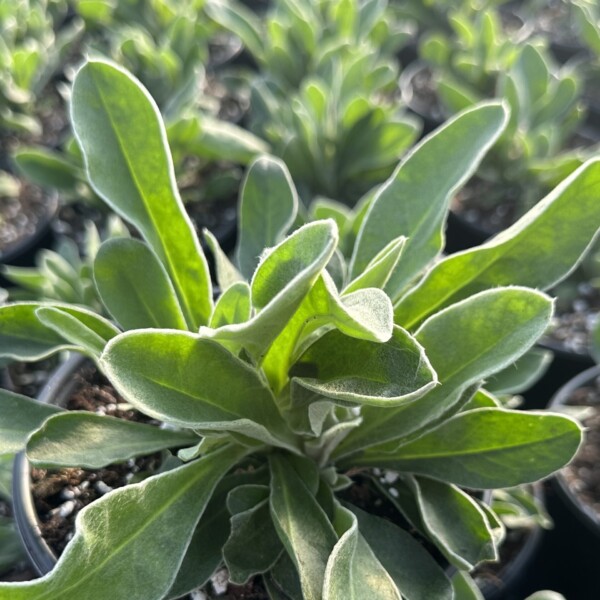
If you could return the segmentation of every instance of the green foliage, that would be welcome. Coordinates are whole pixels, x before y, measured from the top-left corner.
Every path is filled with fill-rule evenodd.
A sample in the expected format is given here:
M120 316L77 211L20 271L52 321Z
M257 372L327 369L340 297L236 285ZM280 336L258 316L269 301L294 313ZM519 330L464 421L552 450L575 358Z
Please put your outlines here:
M206 6L214 19L238 35L260 66L260 72L249 76L252 90L249 128L271 144L273 153L283 158L303 199L308 202L320 194L353 205L369 189L386 178L418 134L418 125L404 113L394 97L399 72L394 52L402 36L392 10L384 0L347 0L343 2L277 1L263 21L250 11L236 2L216 0Z
M76 19L66 26L62 26L68 6L65 0L16 0L2 2L0 9L0 131L10 131L39 137L42 133L42 125L38 118L39 104L43 99L42 92L52 76L62 69L64 60L81 36L83 24L80 20Z
M540 291L518 286L521 269L502 259L510 254L504 250L476 273L485 284L469 287L469 272L456 273L450 296L433 286L430 309L400 312L404 298L414 298L441 252L447 202L508 123L503 105L486 103L464 112L421 144L384 185L374 189L354 212L325 202L314 210L337 217L317 219L292 232L297 210L296 193L284 163L264 156L251 165L241 195L242 233L235 266L208 233L222 294L215 306L202 248L181 207L162 120L150 97L133 78L109 63L90 61L77 74L73 94L73 125L83 150L88 177L99 195L143 234L143 241L108 239L95 255L94 276L99 298L118 325L87 309L56 302L10 304L0 307L0 354L31 361L69 347L89 354L119 393L137 410L164 423L164 428L118 423L108 417L59 411L14 395L1 396L0 438L10 453L23 447L34 465L61 465L71 462L99 467L163 449L163 471L104 496L77 515L76 532L55 568L42 579L21 584L1 583L0 592L11 597L161 599L176 597L204 584L222 563L236 584L260 575L271 598L453 598L453 585L469 589L469 581L453 583L417 539L425 538L462 571L496 556L504 529L494 509L466 490L514 486L544 478L570 460L581 441L581 427L566 415L506 411L482 383L522 359L549 324L553 301ZM566 251L544 259L561 261L547 278L553 282L568 272L600 225L598 203L574 214L561 200L573 188L600 190L600 170L598 161L586 164L547 200L547 211L532 211L507 243L530 249L551 218L560 218ZM412 533L347 501L354 476L409 521ZM380 484L373 468L392 470L398 479L396 495ZM406 220L386 218L395 199L398 214L406 204ZM27 418L11 423L21 405Z
M486 98L497 97L504 99L511 108L510 122L494 148L483 163L477 174L484 187L476 202L483 206L492 207L509 199L516 218L524 214L545 193L554 187L593 154L594 148L584 148L589 142L576 140L574 134L583 114L581 99L582 82L575 66L568 64L559 69L555 66L543 40L524 40L521 33L505 33L498 12L491 10L478 12L457 10L450 13L451 32L435 32L425 36L421 43L420 54L432 66L436 91L446 113L453 114Z

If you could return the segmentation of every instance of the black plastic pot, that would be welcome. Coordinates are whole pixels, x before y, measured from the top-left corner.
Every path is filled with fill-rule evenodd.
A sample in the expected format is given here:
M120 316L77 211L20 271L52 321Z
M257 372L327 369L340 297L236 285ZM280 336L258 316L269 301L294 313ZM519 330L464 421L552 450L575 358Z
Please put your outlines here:
M539 381L523 394L525 404L524 408L531 409L538 409L545 408L559 389L572 379L593 366L594 362L589 354L581 354L568 351L557 344L547 340L542 340L536 345L543 349L552 351L553 359L547 371Z
M496 581L484 580L480 588L486 600L521 600L524 596L523 589L527 584L531 565L540 548L545 531L539 526L535 526L526 536L523 544L511 560L499 570ZM536 484L532 491L539 502L544 502L542 485Z
M48 207L48 211L40 220L34 233L28 237L21 239L7 248L5 252L0 252L0 265L30 266L34 264L35 255L39 249L51 247L54 237L54 233L51 225L58 212L59 206L58 194L55 192L45 192ZM0 276L0 285L4 286L10 284Z
M567 506L595 540L597 548L598 556L600 556L600 514L596 513L593 509L579 498L571 489L563 473L560 472L555 475L554 482L560 496ZM600 376L600 365L597 365L581 373L560 388L550 403L550 408L556 409L567 405L568 401L576 390L589 384Z
M15 458L13 470L13 508L16 525L26 551L32 563L39 575L43 575L49 572L56 563L57 557L42 536L31 490L30 471L30 466L24 452L20 452ZM41 402L48 403L60 406L65 403L77 383L72 375L86 362L86 357L77 354L72 356L56 370L37 398Z
M415 81L420 77L426 77L428 73L431 73L431 67L424 62L419 60L415 60L402 71L399 80L399 86L402 100L409 110L411 112L421 119L423 123L422 137L430 133L442 124L445 116L437 100L437 94L431 105L427 105L415 92L417 88Z

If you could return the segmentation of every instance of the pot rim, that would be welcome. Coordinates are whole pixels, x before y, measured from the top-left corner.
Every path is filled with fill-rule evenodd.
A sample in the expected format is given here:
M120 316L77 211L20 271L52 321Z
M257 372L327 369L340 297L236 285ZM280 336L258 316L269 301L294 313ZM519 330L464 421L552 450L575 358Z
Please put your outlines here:
M43 190L43 193L50 203L50 210L40 219L34 232L30 235L19 239L13 244L11 244L5 252L0 252L0 264L4 265L8 265L20 259L36 248L47 234L51 232L51 224L57 215L60 207L59 196L57 190Z
M552 483L568 506L582 523L597 536L600 537L600 516L586 503L579 498L571 489L563 473L563 470L557 472L552 479ZM573 392L587 384L594 379L600 376L600 365L597 365L584 371L573 378L560 388L553 397L549 405L550 409L565 406L567 401L573 393Z
M28 556L37 572L42 576L51 571L58 559L42 535L36 509L31 491L30 465L23 450L16 455L13 467L13 476L12 487L14 516L18 532ZM62 365L55 369L49 380L42 389L38 397L39 402L61 405L72 390L76 382L72 378L74 373L88 358L80 354L72 353Z

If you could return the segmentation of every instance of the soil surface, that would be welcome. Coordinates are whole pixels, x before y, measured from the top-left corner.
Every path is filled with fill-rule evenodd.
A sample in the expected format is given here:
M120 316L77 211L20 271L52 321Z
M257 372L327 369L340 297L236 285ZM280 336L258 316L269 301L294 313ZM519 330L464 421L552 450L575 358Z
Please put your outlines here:
M559 298L555 315L552 321L551 330L546 334L545 339L552 346L557 346L565 351L583 355L587 355L589 351L592 326L600 313L600 289L584 282L575 285L573 289L575 293L574 297L560 296L560 289L558 290Z
M596 521L600 526L600 376L589 385L576 390L568 401L569 405L589 407L585 415L581 420L586 429L583 443L575 458L562 472L570 489L582 503L589 507L590 511L596 515Z
M41 227L45 225L57 209L57 197L46 195L40 188L24 182L21 186L19 195L15 197L0 197L0 258L13 251L18 244L35 235Z

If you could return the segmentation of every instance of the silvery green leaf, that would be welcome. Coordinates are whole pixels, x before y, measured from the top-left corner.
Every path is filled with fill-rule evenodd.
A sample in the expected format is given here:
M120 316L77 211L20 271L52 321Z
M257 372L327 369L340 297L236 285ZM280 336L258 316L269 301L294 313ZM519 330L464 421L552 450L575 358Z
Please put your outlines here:
M553 359L553 355L551 351L544 350L533 348L512 365L488 378L485 385L487 390L494 394L517 394L526 391L533 385L544 375Z
M492 561L497 560L498 556L492 532L485 513L474 499L456 486L426 478L407 477L407 481L416 499L421 518L420 522L424 525L429 538L434 542L450 563L463 570L472 570L479 562L488 560Z
M271 484L270 507L272 518L277 532L288 554L294 563L300 577L303 596L306 600L321 600L325 573L328 559L337 541L337 536L327 516L316 500L284 457L278 454L270 454L269 459L271 474Z
M5 390L0 390L0 412L3 416L0 420L0 454L16 453L23 450L29 436L43 424L45 420L63 410L59 407L39 402L18 394Z
M428 600L434 598L438 600L452 600L452 592L449 580L443 570L436 562L425 548L409 534L391 522L363 511L352 505L346 505L358 518L359 532L387 572L392 578L403 598L407 600Z
M275 529L270 514L267 490L267 497L256 505L242 512L238 512L231 517L231 533L223 547L223 558L228 569L231 581L237 584L243 584L253 575L268 571L275 564L284 549Z
M215 329L222 326L244 323L250 319L252 307L251 308L250 288L247 283L242 281L231 284L219 298L216 304L208 326Z
M488 376L513 363L532 346L548 326L552 307L550 298L533 290L517 287L488 290L438 312L422 325L415 337L422 346L441 384L413 403L393 409L383 410L377 407L364 407L362 411L363 423L360 428L350 433L336 451L336 455L390 440L401 439L434 425L468 401L476 390L466 393L470 387L478 384ZM452 352L448 351L449 339L452 344Z
M203 234L207 244L213 255L215 263L217 282L222 293L226 292L229 287L236 283L244 281L243 277L229 259L225 253L221 248L217 239L210 231L204 228Z
M597 201L600 188L600 159L593 159L583 165L512 226L483 245L445 258L432 268L416 288L400 299L395 311L396 320L411 331L427 317L442 308L482 290L505 285L523 285L548 290L569 274L592 243L600 227L600 205Z
M237 260L241 271L246 278L250 279L258 264L261 254L265 248L269 248L281 242L294 222L298 208L298 197L288 169L282 161L274 157L264 156L255 160L249 167L240 192L239 238L237 250Z
M36 315L36 311L41 308L52 308L68 314L105 341L115 336L119 331L105 319L86 309L57 302L22 302L8 305L0 306L0 355L18 360L29 361L35 361L40 360L62 350L77 349L78 347L53 329L43 324Z
M106 344L107 340L100 335L80 319L66 311L59 308L48 306L43 306L36 309L35 314L39 321L44 325L55 331L68 342L72 344L83 352L95 359L99 358ZM94 318L97 320L97 328L104 329L113 329L112 337L120 333L118 329L114 328L110 322L101 317L90 312L87 316L88 322Z
M363 272L344 288L343 294L347 294L362 288L373 287L383 289L396 268L407 240L404 236L399 236L382 249L369 263Z
M243 348L253 356L255 360L260 361L270 346L297 309L324 269L335 249L337 242L337 230L333 221L319 221L303 226L270 251L262 260L254 274L251 284L252 305L259 310L255 316L245 323L226 326L216 329L202 328L200 332L202 336L215 339L234 347Z
M125 330L150 327L186 330L187 325L173 285L164 267L150 248L139 240L124 238L108 239L99 247L94 263L94 279L101 301L112 316Z
M468 573L459 570L452 576L452 585L454 593L454 600L485 600L484 596L472 578Z
M345 296L340 296L329 274L324 272L307 295L285 328L274 342L263 362L263 368L272 385L277 389L283 386L287 380L289 369L304 343L310 340L309 336L324 326L335 327L348 336L359 339L381 342L389 340L393 331L393 323L390 319L390 302L388 297L380 290L374 288L359 290Z
M146 455L165 449L193 444L198 437L190 431L177 431L92 413L73 411L69 411L48 418L29 439L26 447L28 459L36 466L45 467L69 467L76 466L92 469L97 469L116 462L122 462L134 457Z
M408 237L402 260L385 288L393 299L397 298L406 284L416 276L440 251L443 244L442 233L446 212L451 196L473 173L481 160L506 125L507 116L505 108L500 103L487 103L468 109L447 123L420 143L399 166L384 186L379 190L366 215L357 238L350 266L350 276L354 278L364 271L371 260L391 241L401 235Z
M372 448L353 460L354 465L375 465L379 467L408 471L474 489L487 489L509 487L532 482L547 476L567 464L575 454L581 442L582 434L580 426L572 418L550 413L513 411L496 408L483 408L454 415L438 427L414 441L400 446L394 451ZM492 462L495 469L489 469Z
M72 598L127 600L161 600L169 590L181 564L195 528L218 482L246 451L238 447L227 447L197 461L111 492L83 509L77 516L75 534L52 571L42 578L27 582L12 583L0 582L0 594L15 600L26 600L34 597L61 600ZM136 574L136 586L123 585L124 581L130 580L132 573Z
M167 143L165 129L157 107L146 90L129 74L114 64L93 59L82 67L75 78L72 93L72 119L74 131L84 156L88 177L93 188L115 211L136 226L166 269L175 289L189 328L194 329L207 322L212 311L212 292L207 263L191 222L185 211L177 189L171 157Z
M149 416L182 427L200 430L236 432L272 445L285 447L295 452L297 443L279 413L273 395L255 370L214 341L190 333L165 330L140 330L121 334L108 344L101 358L101 367L111 382L127 401Z
M350 600L358 600L367 598L375 600L402 600L402 596L393 580L379 561L366 541L360 534L356 516L349 510L338 504L335 508L334 526L340 538L334 547L327 564L324 581L322 599L327 600L336 600L342 598Z
M391 339L384 343L351 338L336 330L327 333L310 346L295 363L292 373L299 373L292 380L292 396L295 386L299 385L321 396L335 400L384 407L394 407L414 401L433 388L437 382L436 375L421 345L406 331L396 326Z

